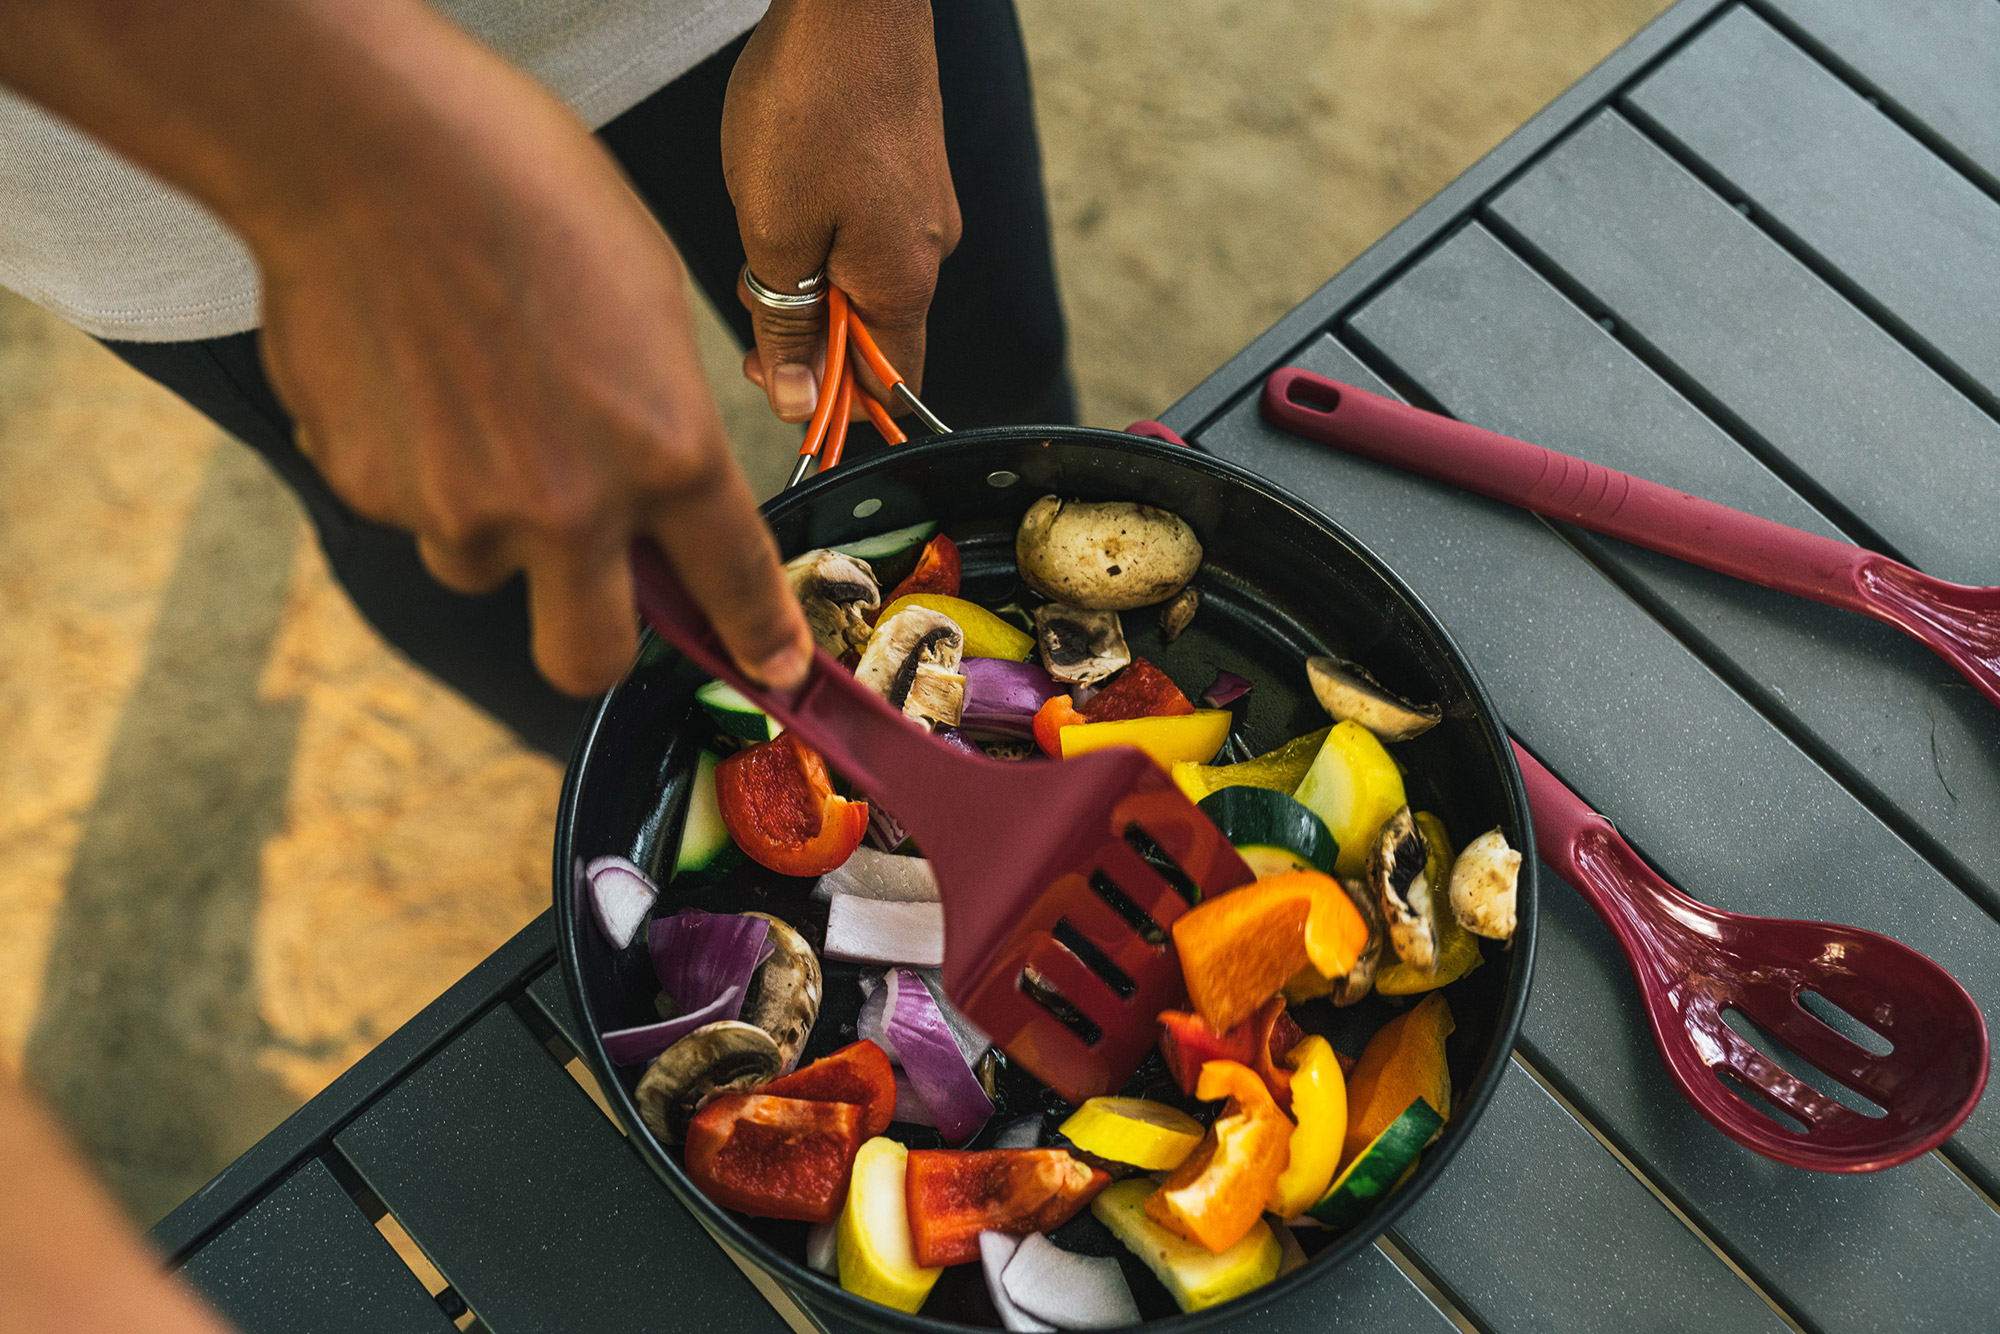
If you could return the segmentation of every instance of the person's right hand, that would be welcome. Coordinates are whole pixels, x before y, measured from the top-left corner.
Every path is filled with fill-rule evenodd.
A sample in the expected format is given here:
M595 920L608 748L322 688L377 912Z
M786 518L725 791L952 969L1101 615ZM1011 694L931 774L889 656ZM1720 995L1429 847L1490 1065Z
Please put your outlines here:
M697 358L682 270L668 240L583 124L543 87L416 0L296 0L245 9L223 0L131 5L69 0L16 16L0 75L207 202L247 239L264 275L263 351L273 384L297 421L301 445L339 495L363 516L415 532L426 563L447 586L481 592L525 571L537 664L556 686L582 694L611 686L637 650L627 551L637 537L657 542L747 674L784 689L804 678L812 642L747 483L735 464Z

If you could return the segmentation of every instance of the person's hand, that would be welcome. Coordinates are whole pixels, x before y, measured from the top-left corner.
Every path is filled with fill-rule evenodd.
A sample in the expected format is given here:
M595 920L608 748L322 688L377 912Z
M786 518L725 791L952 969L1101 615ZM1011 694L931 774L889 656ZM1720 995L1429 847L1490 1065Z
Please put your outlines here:
M892 365L920 390L927 314L940 264L960 239L960 218L946 155L929 0L872 0L868 3L774 0L731 73L722 124L723 164L751 271L767 286L786 292L821 270L845 291ZM757 346L745 357L745 375L765 389L774 413L786 421L803 422L813 410L823 353L825 304L799 314L769 310L738 291L752 317Z
M298 0L246 8L226 0L138 4L72 0L15 13L0 52L0 80L10 81L209 204L247 240L265 277L263 349L271 380L298 423L300 443L336 491L363 516L416 532L426 564L450 587L479 592L526 572L537 664L555 685L580 694L611 686L637 650L627 548L638 537L658 543L746 673L783 689L803 679L812 642L747 484L734 462L697 359L682 272L668 240L582 123L540 85L417 0Z

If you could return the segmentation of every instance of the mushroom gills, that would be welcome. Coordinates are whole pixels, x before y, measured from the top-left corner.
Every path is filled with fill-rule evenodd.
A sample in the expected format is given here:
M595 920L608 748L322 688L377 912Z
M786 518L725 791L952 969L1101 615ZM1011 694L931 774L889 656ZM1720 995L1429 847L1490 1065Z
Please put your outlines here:
M864 646L872 635L867 615L880 607L880 588L867 561L828 549L817 549L798 556L784 565L788 581L804 612L816 644L837 658Z
M1435 726L1443 718L1441 705L1416 705L1384 689L1364 667L1343 659L1316 655L1307 660L1308 677L1315 695L1335 721L1355 721L1386 743L1410 740Z
M934 726L955 725L962 714L965 678L956 670L961 662L964 639L962 629L947 615L919 606L911 606L878 625L863 652L855 673L858 680L908 716Z
M686 1034L655 1059L640 1080L635 1094L644 1124L666 1143L680 1143L695 1112L710 1098L722 1092L749 1089L775 1078L784 1063L778 1043L761 1027L729 1019L706 1025Z
M740 1018L765 1032L777 1043L781 1057L779 1074L789 1073L795 1066L816 1021L823 993L822 969L816 953L804 937L783 920L760 911L743 914L767 920L772 953L752 976Z
M1036 637L1044 668L1054 680L1086 686L1103 680L1129 665L1132 659L1117 611L1091 610L1060 603L1051 603L1035 608Z
M1522 854L1510 847L1503 832L1497 827L1473 840L1460 854L1452 868L1449 887L1450 908L1460 925L1474 934L1498 940L1511 940L1517 924L1516 896Z
M1409 807L1405 805L1384 825L1369 855L1366 878L1379 900L1392 948L1399 959L1426 973L1436 970L1438 937L1434 916L1440 904L1427 875L1428 854Z

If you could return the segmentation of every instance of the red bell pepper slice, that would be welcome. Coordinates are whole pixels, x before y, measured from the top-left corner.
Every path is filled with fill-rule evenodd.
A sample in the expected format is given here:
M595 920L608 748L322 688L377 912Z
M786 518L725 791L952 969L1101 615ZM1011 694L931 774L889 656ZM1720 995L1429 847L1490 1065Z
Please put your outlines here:
M868 829L868 803L847 800L834 794L824 761L789 732L745 749L721 761L716 770L717 796L723 823L738 846L755 861L782 874L801 877L822 875L846 862Z
M1283 1063L1285 1055L1304 1038L1304 1032L1289 1015L1282 995L1268 1000L1255 1015L1218 1037L1198 1014L1166 1010L1157 1016L1162 1030L1158 1044L1168 1070L1184 1093L1195 1094L1203 1064L1214 1060L1233 1061L1257 1071L1281 1109L1290 1109L1290 1071Z
M959 595L961 580L961 560L956 546L948 536L940 532L928 542L919 557L915 569L899 583L880 603L886 609L902 597L916 594Z
M861 1108L860 1132L863 1140L882 1134L892 1120L897 1094L893 1067L886 1053L875 1042L864 1039L842 1048L806 1066L759 1087L756 1092L769 1096L853 1104Z
M1062 728L1087 722L1087 718L1076 710L1070 696L1064 692L1049 697L1037 712L1032 722L1032 730L1038 744L1045 754L1057 759L1063 758L1059 734Z
M835 1220L842 1206L856 1154L862 1144L861 1107L851 1103L805 1100L754 1093L728 1093L713 1099L694 1116L686 1136L685 1165L691 1179L713 1202L752 1216L825 1223Z
M1189 714L1195 712L1194 706L1164 672L1143 658L1135 657L1112 682L1092 697L1082 710L1083 719L1092 723Z
M1053 1230L1071 1218L1111 1181L1108 1174L1080 1161L1063 1149L1005 1149L981 1151L919 1150L910 1152L906 1176L906 1201L915 1262L927 1268L979 1260L978 1235L986 1230L1019 1236Z

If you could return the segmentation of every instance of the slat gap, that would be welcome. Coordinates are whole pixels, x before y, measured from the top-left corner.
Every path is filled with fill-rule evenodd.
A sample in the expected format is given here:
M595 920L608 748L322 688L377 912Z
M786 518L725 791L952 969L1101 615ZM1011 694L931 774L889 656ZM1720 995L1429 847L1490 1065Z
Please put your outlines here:
M1953 1175L1969 1189L1994 1213L2000 1214L2000 1202L1996 1202L1994 1195L1964 1166L1960 1164L1955 1156L1956 1149L1948 1142L1933 1154Z
M1807 1334L1807 1327L1773 1297L1717 1239L1694 1220L1667 1191L1645 1171L1526 1056L1518 1047L1512 1054L1512 1061L1530 1077L1685 1227L1762 1300L1781 1321L1800 1334Z
M1485 1327L1476 1322L1431 1272L1419 1262L1414 1254L1385 1233L1377 1238L1375 1246L1423 1295L1442 1314L1463 1334L1489 1334Z

